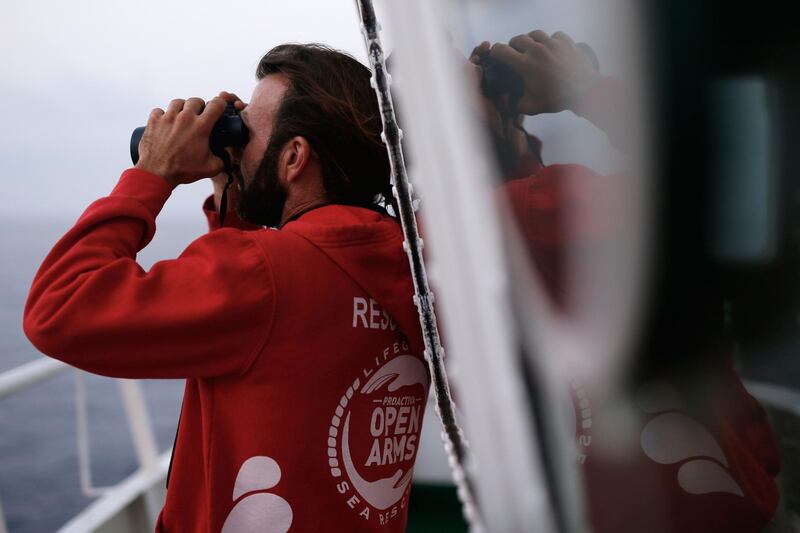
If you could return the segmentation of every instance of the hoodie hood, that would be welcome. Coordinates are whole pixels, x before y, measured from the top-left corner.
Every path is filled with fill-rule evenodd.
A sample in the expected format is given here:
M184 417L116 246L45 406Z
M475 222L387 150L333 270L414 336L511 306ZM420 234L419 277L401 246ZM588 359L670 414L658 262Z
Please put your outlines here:
M342 205L329 205L309 211L294 221L288 223L279 231L286 231L305 238L319 249L369 295L381 305L397 322L401 332L407 337L414 352L422 354L424 350L418 312L413 302L414 290L408 258L402 245L404 239L399 222L389 216L369 209Z

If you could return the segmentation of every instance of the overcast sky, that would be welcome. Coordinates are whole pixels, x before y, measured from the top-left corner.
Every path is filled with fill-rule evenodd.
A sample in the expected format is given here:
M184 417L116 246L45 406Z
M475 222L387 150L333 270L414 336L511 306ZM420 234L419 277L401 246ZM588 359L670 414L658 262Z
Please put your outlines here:
M229 1L224 3L206 0L153 1L34 0L30 2L0 2L2 69L0 73L0 98L5 112L0 128L0 175L3 186L0 216L77 217L91 201L110 192L121 171L130 166L129 137L135 126L144 125L152 107L165 107L172 98L198 96L208 99L224 88L248 100L255 82L254 69L263 52L282 42L322 42L347 51L364 61L363 43L353 0ZM177 189L163 213L166 217L196 217L198 206L210 189L210 182L206 181Z
M165 107L172 98L211 97L226 89L248 100L255 82L254 69L263 52L283 42L321 42L346 51L365 62L364 47L354 0L276 0L256 1L166 0L108 1L93 0L0 2L3 30L0 34L0 95L5 115L0 124L0 177L3 185L0 218L23 217L75 219L91 201L110 192L123 169L130 167L129 142L132 129L144 124L152 107ZM474 0L469 17L455 10L448 11L449 22L463 27L453 35L456 45L466 51L481 40L505 41L513 35L541 27L547 31L564 30L594 46L606 67L615 54L601 42L615 33L586 12L592 0L505 0L499 3ZM575 156L576 132L597 137L585 126L564 128L565 120L580 121L572 116L536 118L530 128L546 141L548 162L560 161L559 149L570 148L566 160L588 163ZM210 182L206 180L176 189L162 214L163 218L197 218L198 207L210 190ZM387 49L391 49L391 37L384 31L382 38ZM375 0L380 20L382 0ZM567 132L570 143L562 142Z

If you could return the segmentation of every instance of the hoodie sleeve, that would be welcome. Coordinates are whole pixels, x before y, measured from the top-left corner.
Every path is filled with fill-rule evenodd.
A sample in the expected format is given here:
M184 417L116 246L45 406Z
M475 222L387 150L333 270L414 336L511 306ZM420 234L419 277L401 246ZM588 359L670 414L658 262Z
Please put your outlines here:
M131 168L124 173L111 195L94 202L46 257L35 278L25 308L23 324L26 335L41 352L87 371L108 376L131 378L171 378L206 377L244 373L266 341L271 325L274 306L274 290L268 261L249 233L233 229L216 230L196 240L176 259L158 262L147 272L135 261L136 255L154 236L156 217L172 191L161 177Z

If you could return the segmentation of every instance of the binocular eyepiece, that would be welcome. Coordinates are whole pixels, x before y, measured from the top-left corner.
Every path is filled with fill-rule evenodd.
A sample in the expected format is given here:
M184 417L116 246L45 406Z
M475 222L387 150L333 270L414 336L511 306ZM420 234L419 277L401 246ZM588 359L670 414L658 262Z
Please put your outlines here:
M224 147L244 147L249 139L249 133L240 116L240 111L235 108L233 102L228 102L224 114L215 124L209 138L209 146L212 153L225 161L229 160ZM131 159L135 165L139 159L139 144L146 128L138 127L132 133L130 144Z

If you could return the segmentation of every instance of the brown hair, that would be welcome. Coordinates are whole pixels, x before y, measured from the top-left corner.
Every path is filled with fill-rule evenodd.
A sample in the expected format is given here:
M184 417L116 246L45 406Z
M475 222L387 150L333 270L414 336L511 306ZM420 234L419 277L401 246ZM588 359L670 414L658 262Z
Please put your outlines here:
M284 44L274 48L262 56L255 75L259 81L269 74L282 73L289 79L289 86L277 111L270 144L279 147L295 136L304 137L321 158L323 186L331 202L371 207L379 194L391 200L389 159L385 147L380 138L382 127L376 96L370 84L370 70L350 56L320 44Z

